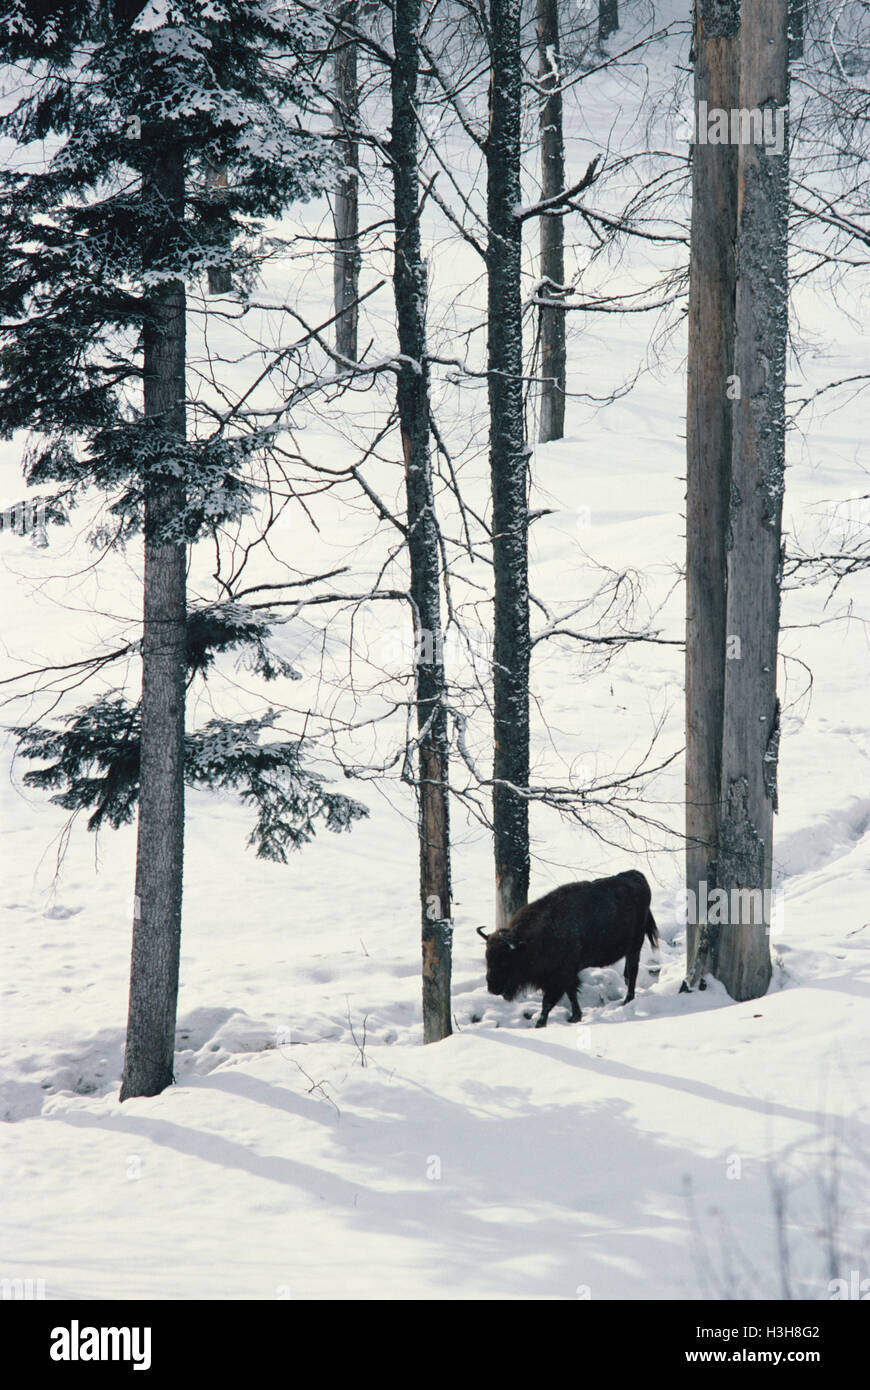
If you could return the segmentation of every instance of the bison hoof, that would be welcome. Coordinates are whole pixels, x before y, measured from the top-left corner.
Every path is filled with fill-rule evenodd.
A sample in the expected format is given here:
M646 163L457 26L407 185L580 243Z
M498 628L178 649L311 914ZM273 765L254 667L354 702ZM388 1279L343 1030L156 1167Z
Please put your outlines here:
M547 1019L544 1015L538 1018L534 1028L543 1028L547 1026Z
M632 993L627 995L625 999L621 1002L623 1007L635 999L635 995L636 994Z
M581 1012L576 1014L571 1014L567 1021L572 1024L581 1022L582 1018Z

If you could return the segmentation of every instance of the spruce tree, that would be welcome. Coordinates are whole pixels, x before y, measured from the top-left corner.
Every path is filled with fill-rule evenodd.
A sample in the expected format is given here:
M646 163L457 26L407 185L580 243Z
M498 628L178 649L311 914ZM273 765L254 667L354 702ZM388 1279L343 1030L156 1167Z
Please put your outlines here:
M135 706L103 696L56 729L27 731L23 751L53 761L37 773L67 807L92 806L92 819L121 823L138 800L139 814L130 1006L122 1097L157 1094L172 1081L180 938L185 775L211 784L233 784L260 807L260 849L280 858L286 846L306 837L306 807L337 828L362 811L346 798L324 799L317 780L303 770L298 744L263 753L256 736L272 719L207 732L193 748L185 729L185 695L192 668L209 664L188 616L185 583L188 549L199 537L245 516L256 498L256 461L271 435L221 421L205 435L190 427L186 378L186 292L191 282L231 283L242 296L255 278L261 221L323 188L330 166L328 144L298 119L313 97L305 61L326 46L320 19L302 10L259 0L80 0L0 0L0 53L16 70L20 99L0 123L0 133L34 154L0 177L5 240L0 253L0 432L28 429L36 439L24 467L28 483L56 485L58 505L96 487L116 521L115 543L142 534L144 561L141 701ZM240 612L217 624L216 645L251 639L251 621ZM226 171L226 184L215 197L215 170Z

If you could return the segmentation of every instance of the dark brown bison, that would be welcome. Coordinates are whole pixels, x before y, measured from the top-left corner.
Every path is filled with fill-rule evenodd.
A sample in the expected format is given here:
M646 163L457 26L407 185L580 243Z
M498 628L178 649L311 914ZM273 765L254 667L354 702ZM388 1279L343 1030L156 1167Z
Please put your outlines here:
M486 936L482 927L477 930L486 941L487 988L490 992L512 1001L523 988L532 987L543 991L542 1011L535 1027L545 1027L551 1010L565 994L571 1006L570 1022L579 1022L582 1016L577 997L578 973L586 968L608 966L625 957L626 1004L634 998L640 953L645 935L653 947L659 945L657 927L650 909L651 891L645 876L635 869L611 877L564 885L517 911L506 925Z

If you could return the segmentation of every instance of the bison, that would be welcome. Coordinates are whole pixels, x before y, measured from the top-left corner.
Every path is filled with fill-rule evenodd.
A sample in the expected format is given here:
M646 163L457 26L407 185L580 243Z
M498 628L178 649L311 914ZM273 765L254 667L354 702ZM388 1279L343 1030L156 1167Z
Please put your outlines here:
M579 1022L582 1016L577 997L579 971L587 968L608 966L625 957L626 1004L633 999L641 949L645 935L653 947L658 946L658 930L650 909L651 891L645 876L635 869L609 877L564 885L517 911L507 924L486 936L483 927L476 929L486 941L487 989L512 1001L525 986L543 991L542 1013L534 1026L544 1028L551 1010L565 994L571 1006L570 1022Z

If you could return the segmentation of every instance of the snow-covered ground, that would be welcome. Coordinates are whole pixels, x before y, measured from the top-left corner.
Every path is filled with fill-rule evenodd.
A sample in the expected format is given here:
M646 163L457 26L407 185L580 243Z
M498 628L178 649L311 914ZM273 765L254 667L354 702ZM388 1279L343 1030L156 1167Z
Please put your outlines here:
M564 879L641 863L654 881L654 906L664 937L658 978L642 968L637 1001L623 1010L617 970L589 972L583 990L584 1023L568 1028L558 1007L546 1032L531 1032L535 1000L508 1005L486 995L477 925L492 916L486 837L457 818L455 1036L436 1047L421 1048L414 839L409 813L363 787L372 815L345 837L322 836L286 867L260 863L243 847L249 817L226 799L190 794L177 1088L156 1099L119 1104L132 882L133 830L92 838L76 827L59 881L53 883L55 844L65 817L14 779L2 782L3 900L0 1104L4 1202L0 1275L44 1279L50 1297L505 1296L678 1298L733 1291L780 1295L774 1189L785 1183L794 1286L806 1297L827 1296L826 1192L836 1176L841 1207L836 1238L844 1271L866 1264L867 995L870 990L870 812L865 638L858 622L787 631L783 644L814 670L813 704L791 716L783 749L777 861L786 895L771 992L759 1002L735 1005L718 989L680 996L682 957L676 898L680 855L661 851L638 861L537 814L535 894ZM608 480L595 480L610 514L583 534L583 546L618 556L630 534L633 563L648 574L679 553L679 445L654 434L617 449L636 428L643 400L608 410ZM553 724L584 734L600 765L622 754L622 730L649 723L649 701L667 706L668 750L679 745L679 655L629 655L591 686L555 683L543 692ZM846 481L834 458L826 469L793 470L793 502L826 497ZM570 499L576 443L549 448L546 465ZM819 620L820 594L807 590L786 600L787 624ZM536 565L542 583L564 573L575 541L569 535ZM22 580L10 647L43 609ZM660 785L661 813L678 820L679 770ZM24 543L4 539L8 593Z
M400 784L338 783L370 806L370 817L341 838L323 834L285 867L258 861L245 846L251 815L227 798L189 793L177 1085L158 1098L119 1103L131 918L134 830L62 836L66 815L21 785L20 763L1 779L0 1004L0 1278L44 1280L47 1298L559 1298L828 1297L831 1277L870 1272L867 1201L870 951L870 719L866 614L870 575L833 597L817 587L788 592L783 609L783 736L776 859L784 906L773 940L774 977L765 999L735 1005L718 986L681 996L683 939L677 904L682 855L675 835L622 836L606 821L607 840L536 808L532 892L636 864L649 875L663 945L643 962L636 1001L622 1009L618 969L586 972L580 1026L568 1027L563 1005L535 1032L536 998L507 1004L486 994L478 926L493 916L488 838L458 802L454 809L455 957L453 1038L422 1048L414 808ZM566 441L537 450L535 505L554 509L533 526L532 588L551 606L583 601L597 582L589 561L638 571L655 628L670 639L682 636L684 342L676 336L630 394L599 412L575 402ZM591 677L579 647L553 641L537 648L533 683L544 714L535 727L536 768L585 779L635 767L660 724L654 763L682 747L681 649L637 644ZM136 550L85 572L93 557L70 532L52 532L46 552L5 531L0 537L4 600L2 677L42 660L69 661L136 623ZM859 400L791 435L786 528L808 542L834 524L838 501L866 493L865 412ZM602 396L646 359L646 325L605 318L574 332L571 370L578 389ZM805 288L800 301L808 391L866 362L867 337ZM290 563L377 565L358 548L372 521L351 512L321 533L280 532ZM681 828L682 767L679 757L649 783L642 809L673 832ZM307 675L286 697L299 708L318 683L304 638L292 627L282 639ZM2 497L20 497L18 445L2 449ZM367 640L388 644L398 619L376 604ZM304 435L309 452L338 446L313 411ZM243 680L228 663L222 695L244 705ZM451 256L443 271L461 284L466 270Z

